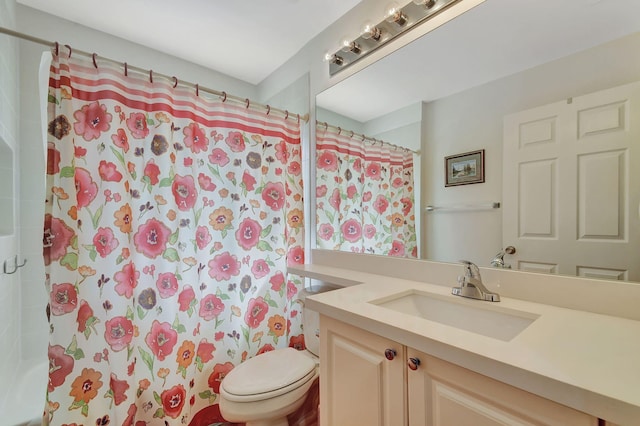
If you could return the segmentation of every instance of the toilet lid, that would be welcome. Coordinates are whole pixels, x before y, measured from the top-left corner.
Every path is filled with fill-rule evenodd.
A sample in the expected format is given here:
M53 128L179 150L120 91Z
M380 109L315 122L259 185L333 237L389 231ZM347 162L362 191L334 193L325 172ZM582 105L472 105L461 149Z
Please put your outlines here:
M316 362L302 352L292 348L286 348L267 352L248 360L234 368L226 375L221 384L222 390L227 394L240 397L247 396L255 396L268 393L270 398L276 394L282 394L287 392L287 388L298 382L304 383L315 375Z

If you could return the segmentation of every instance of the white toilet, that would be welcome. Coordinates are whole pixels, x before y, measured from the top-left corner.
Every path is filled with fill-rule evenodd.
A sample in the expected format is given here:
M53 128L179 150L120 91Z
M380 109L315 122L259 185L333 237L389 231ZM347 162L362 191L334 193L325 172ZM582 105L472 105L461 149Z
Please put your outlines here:
M339 288L335 286L324 284L303 290L299 296L303 305L302 316L306 350L302 352L292 348L277 349L252 358L235 367L221 382L219 408L226 421L244 423L248 426L288 426L287 416L295 411L302 405L311 386L319 374L319 314L304 307L304 298L309 295Z

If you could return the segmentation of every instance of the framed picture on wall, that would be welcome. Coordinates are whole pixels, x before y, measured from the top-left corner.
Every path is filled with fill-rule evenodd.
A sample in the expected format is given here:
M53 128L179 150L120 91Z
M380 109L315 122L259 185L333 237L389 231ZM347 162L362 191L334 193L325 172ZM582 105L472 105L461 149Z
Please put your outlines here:
M445 157L445 187L479 183L485 182L484 165L484 149Z

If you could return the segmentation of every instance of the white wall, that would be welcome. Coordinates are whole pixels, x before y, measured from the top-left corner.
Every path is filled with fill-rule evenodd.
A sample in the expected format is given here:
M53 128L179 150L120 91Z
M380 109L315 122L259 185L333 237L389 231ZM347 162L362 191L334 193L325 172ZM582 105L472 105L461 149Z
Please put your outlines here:
M428 204L475 203L489 201L502 201L502 139L504 115L568 98L627 83L640 79L640 33L638 33L475 88L426 104L423 119L423 200ZM479 212L433 213L424 214L426 227L422 242L429 259L453 262L465 258L485 266L502 247L501 210ZM444 156L485 148L486 183L444 188Z
M19 346L19 332L20 272L12 275L3 274L2 264L7 259L10 269L13 265L12 260L19 251L19 237L17 227L18 217L17 196L19 185L16 175L17 171L19 139L18 126L18 110L19 106L18 91L18 42L10 37L0 34L0 202L3 206L0 210L0 219L3 223L0 235L0 376L5 383L12 383L20 357ZM0 0L0 27L15 28L15 0ZM1 408L9 390L9 386L0 386L0 406Z
M155 79L158 73L170 76L175 76L180 80L197 83L202 87L206 87L236 95L243 98L257 99L257 87L237 79L189 62L177 58L159 51L147 48L118 37L111 36L106 34L36 10L22 5L16 5L17 27L18 31L52 42L57 41L62 45L68 44L74 49L89 52L95 52L98 56L98 64L101 57L107 58L145 69L153 69ZM39 46L40 51L48 48Z

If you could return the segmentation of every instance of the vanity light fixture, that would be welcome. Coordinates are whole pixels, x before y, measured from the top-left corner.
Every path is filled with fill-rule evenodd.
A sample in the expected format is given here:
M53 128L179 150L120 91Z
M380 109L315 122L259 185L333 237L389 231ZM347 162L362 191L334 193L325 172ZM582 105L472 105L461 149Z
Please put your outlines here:
M376 24L369 22L365 23L359 37L353 40L347 39L342 41L340 49L333 54L327 53L324 58L329 64L329 72L331 76L371 53L391 40L433 17L451 6L465 0L412 0L402 8L396 3L389 4L385 10L384 19Z

